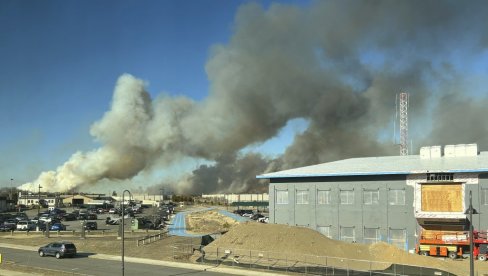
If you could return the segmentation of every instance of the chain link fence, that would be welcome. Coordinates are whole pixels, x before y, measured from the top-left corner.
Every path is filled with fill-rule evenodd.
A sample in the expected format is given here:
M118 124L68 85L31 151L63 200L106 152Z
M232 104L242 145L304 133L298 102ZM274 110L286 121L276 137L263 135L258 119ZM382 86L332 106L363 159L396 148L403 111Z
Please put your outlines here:
M175 259L186 259L195 261L199 263L208 265L236 267L247 269L260 270L288 274L321 275L331 275L338 276L345 275L349 276L356 275L394 275L425 276L433 275L454 276L454 274L434 268L423 267L365 260L310 255L296 254L291 255L281 252L261 251L237 249L221 248L212 249L212 251L198 251L198 239L194 239L187 243L178 243L173 246L173 255ZM480 276L486 274L476 273Z

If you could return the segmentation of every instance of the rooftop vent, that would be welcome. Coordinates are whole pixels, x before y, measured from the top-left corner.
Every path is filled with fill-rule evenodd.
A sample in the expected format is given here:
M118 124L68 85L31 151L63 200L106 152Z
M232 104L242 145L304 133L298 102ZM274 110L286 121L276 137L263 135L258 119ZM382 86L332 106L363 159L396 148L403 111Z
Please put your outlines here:
M457 145L446 145L444 148L444 152L446 157L462 157L473 156L477 156L478 152L478 148L477 144L459 144Z
M431 146L421 147L420 152L420 159L430 159L439 158L443 155L448 158L455 157L459 157L478 156L478 148L477 144L458 144L456 145L445 145L443 153L441 146Z
M442 150L441 146L429 146L425 147L421 147L420 152L420 157L421 159L425 159L440 158L442 155Z

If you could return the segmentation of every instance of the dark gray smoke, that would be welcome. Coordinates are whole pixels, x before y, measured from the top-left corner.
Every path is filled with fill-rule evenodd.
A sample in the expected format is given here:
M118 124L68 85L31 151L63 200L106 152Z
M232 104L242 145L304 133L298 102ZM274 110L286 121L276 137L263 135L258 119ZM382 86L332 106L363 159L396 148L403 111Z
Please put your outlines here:
M488 47L488 31L484 22L488 4L482 1L318 1L307 7L273 4L266 10L258 4L248 4L241 7L236 16L233 35L227 45L214 45L206 69L211 84L209 96L202 103L185 98L162 97L150 99L143 82L129 75L121 76L116 87L111 108L102 119L93 125L91 132L104 146L89 153L78 153L55 171L42 173L37 180L22 187L29 189L39 182L53 190L64 190L78 186L89 187L107 179L129 179L143 172L156 170L188 157L209 160L209 164L201 165L181 179L167 183L177 192L252 192L265 190L266 186L254 178L261 173L350 157L390 155L400 152L391 139L392 123L395 107L395 93L410 92L410 137L414 137L416 146L435 144L477 142L482 148L488 144L488 125L482 118L486 117L486 90L475 96L462 89L468 77L458 72L460 60L477 58ZM296 118L305 118L309 123L308 128L297 136L281 157L272 158L256 153L242 153L243 148L265 142L276 135L289 121Z

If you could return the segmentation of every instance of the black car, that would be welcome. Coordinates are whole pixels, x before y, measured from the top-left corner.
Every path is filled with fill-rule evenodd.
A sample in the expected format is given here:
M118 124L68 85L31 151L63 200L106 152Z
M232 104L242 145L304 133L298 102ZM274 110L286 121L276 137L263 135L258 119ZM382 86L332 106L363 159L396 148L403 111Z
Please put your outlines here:
M63 215L62 220L67 221L72 221L77 219L77 215L73 213L67 213Z
M97 222L91 221L87 221L89 222L85 222L84 227L87 230L97 230Z
M88 213L87 215L87 219L90 220L97 220L98 218L98 216L94 213Z
M1 224L0 227L0 232L8 232L16 229L16 225L14 224Z
M43 246L38 249L39 256L43 257L46 256L54 256L58 259L66 257L72 257L76 256L77 250L76 251L76 246L71 242L66 242L62 241L64 242L56 242Z
M259 213L253 215L252 214L251 219L256 221L261 218L264 218L265 216Z

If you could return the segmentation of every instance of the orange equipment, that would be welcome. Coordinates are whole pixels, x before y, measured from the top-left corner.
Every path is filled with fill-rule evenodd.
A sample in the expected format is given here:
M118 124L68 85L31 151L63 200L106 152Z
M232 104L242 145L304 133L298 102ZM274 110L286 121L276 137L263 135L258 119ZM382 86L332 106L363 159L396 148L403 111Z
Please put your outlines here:
M448 257L455 260L458 256L463 256L463 254L469 254L469 232L441 231L423 230L419 238L416 248L416 252L421 255L430 256L441 256ZM488 241L486 232L473 231L473 256L478 259L484 261L488 258Z

